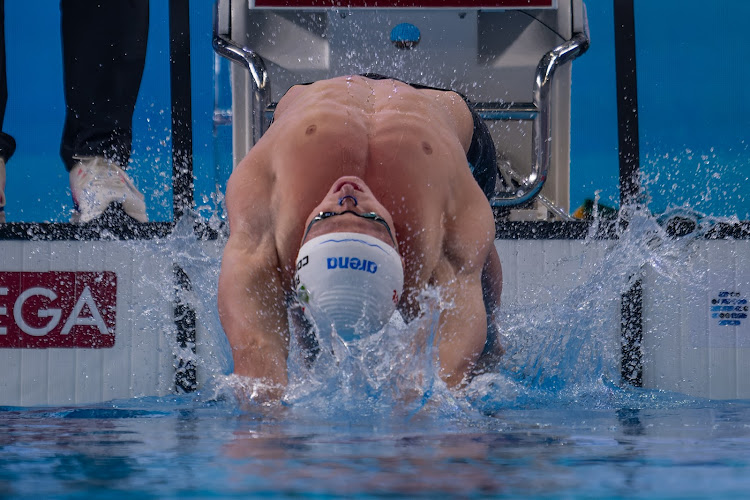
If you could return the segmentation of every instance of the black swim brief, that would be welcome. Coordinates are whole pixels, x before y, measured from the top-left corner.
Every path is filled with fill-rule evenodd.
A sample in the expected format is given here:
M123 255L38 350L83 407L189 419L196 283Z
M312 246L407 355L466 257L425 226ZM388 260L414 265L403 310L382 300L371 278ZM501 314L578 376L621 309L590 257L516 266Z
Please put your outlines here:
M486 124L475 110L474 106L468 98L461 93L455 92L463 98L473 117L473 132L471 144L467 154L467 162L475 179L489 201L494 196L496 180L498 175L496 147ZM426 89L442 91L450 91L445 89L414 83L405 82L400 79L374 73L364 73L359 76L374 80L393 79L407 84L416 89ZM309 82L301 85L308 85L314 82Z

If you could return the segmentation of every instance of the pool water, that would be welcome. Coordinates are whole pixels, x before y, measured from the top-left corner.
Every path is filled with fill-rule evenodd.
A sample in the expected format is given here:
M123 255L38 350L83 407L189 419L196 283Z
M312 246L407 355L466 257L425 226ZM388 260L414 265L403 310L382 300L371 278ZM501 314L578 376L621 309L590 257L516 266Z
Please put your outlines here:
M533 407L500 407L488 413L470 410L447 416L443 407L410 417L386 413L359 418L322 418L316 413L293 407L240 412L231 401L196 401L178 398L132 400L85 408L57 409L1 409L0 414L0 489L2 498L155 498L312 497L321 498L384 497L625 498L744 498L750 490L750 404L746 402L713 403L632 390L606 406L573 401Z

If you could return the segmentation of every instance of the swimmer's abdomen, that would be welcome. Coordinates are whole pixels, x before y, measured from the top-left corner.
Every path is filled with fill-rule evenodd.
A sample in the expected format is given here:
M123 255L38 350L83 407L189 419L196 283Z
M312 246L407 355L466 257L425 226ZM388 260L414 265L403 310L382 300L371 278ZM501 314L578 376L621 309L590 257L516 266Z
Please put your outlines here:
M268 133L278 133L278 138L275 142L274 155L279 157L287 169L298 170L307 175L313 172L319 175L325 175L330 171L332 175L338 175L330 182L343 175L364 175L364 169L367 165L368 151L368 127L364 116L360 113L352 113L342 106L330 105L317 109L309 107L299 114L294 116L285 115L284 120L274 123Z
M456 166L466 166L466 157L462 147L454 131L445 126L440 120L426 121L422 114L389 109L372 118L370 125L369 152L368 163L374 167L397 165L402 169L413 170L415 175L424 175L427 170L439 170L441 174L449 174Z
M322 173L330 169L335 170L338 175L354 175L365 177L370 169L377 169L379 175L383 175L382 169L413 170L417 173L423 173L425 168L452 168L454 163L465 165L466 161L463 149L454 133L442 124L425 122L423 116L394 109L382 110L374 115L342 106L329 106L324 109L307 109L298 116L285 116L283 121L275 122L271 129L278 128L280 142L275 149L281 148L278 154L286 158L285 164L290 165L302 161L307 169Z

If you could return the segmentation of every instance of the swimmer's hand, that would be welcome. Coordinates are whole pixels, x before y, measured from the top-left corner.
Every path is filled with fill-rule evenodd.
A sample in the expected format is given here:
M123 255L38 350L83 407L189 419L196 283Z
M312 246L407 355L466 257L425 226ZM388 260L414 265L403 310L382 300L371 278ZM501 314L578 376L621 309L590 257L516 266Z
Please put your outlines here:
M263 378L244 377L239 375L233 374L228 379L229 384L234 390L234 392L241 406L249 405L253 406L257 405L268 406L272 406L278 404L281 400L285 391L285 386Z

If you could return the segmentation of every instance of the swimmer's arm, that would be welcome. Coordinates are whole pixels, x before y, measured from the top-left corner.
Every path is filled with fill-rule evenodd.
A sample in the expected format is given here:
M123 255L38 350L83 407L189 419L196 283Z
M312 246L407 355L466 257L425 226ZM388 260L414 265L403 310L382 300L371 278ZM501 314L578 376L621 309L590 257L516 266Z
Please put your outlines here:
M498 322L498 314L501 303L503 276L501 262L493 243L482 271L482 290L488 325L488 336L493 335L486 346L490 348L484 353L482 363L486 365L498 362L500 358L505 352L498 336L497 326Z
M269 209L272 178L267 163L268 153L259 142L236 168L229 180L225 197L230 230L230 235L223 255L218 292L219 316L233 352L235 374L252 378L259 383L269 384L277 388L260 395L270 399L279 399L287 380L286 360L288 348L288 326L279 259L275 241L273 220Z
M480 273L476 272L469 275L457 276L450 285L443 287L443 292L453 305L442 312L440 320L438 344L438 349L440 360L440 375L449 387L455 387L466 381L484 348L487 337L487 319L483 300Z
M488 316L493 315L499 307L502 291L502 285L503 279L501 262L496 250L493 245L489 252L482 271L482 288L485 306L487 310Z
M487 339L481 355L474 366L470 376L474 376L487 370L496 367L505 352L504 347L501 342L498 326L498 320L497 315L499 310L502 291L502 265L496 250L493 244L482 270L482 289L487 321Z
M439 353L442 377L450 387L455 387L470 380L488 340L488 324L500 303L502 288L502 270L499 257L494 246L494 220L487 204L475 202L482 198L474 197L479 190L472 178L470 183L471 189L461 190L456 193L457 206L474 207L473 212L467 209L468 213L474 213L476 219L472 225L458 224L459 218L449 219L446 228L448 237L445 246L445 254L454 272L443 269L441 282L452 307L445 309L441 315ZM466 249L477 249L473 256L474 251Z
M232 349L235 374L252 378L273 387L260 399L279 399L287 382L288 326L284 296L275 245L269 241L264 241L258 246L250 245L245 236L232 234L224 251L219 281L218 302L221 322Z

